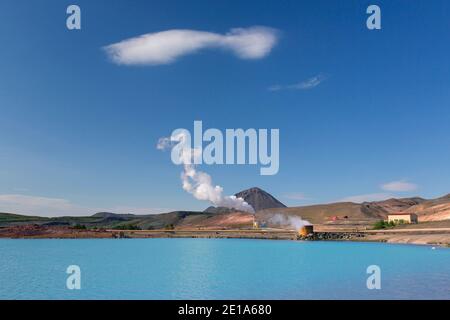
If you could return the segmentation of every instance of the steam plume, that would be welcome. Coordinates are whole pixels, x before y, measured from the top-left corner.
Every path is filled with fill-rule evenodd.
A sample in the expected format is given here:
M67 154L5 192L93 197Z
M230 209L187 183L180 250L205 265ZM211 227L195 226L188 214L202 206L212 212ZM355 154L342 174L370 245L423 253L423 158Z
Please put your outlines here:
M296 216L286 216L282 214L275 214L269 219L269 223L282 226L288 226L294 228L296 231L304 226L311 225L310 221L304 220L300 217Z
M197 148L191 148L190 143L185 133L181 133L170 138L164 137L159 139L157 146L158 150L172 149L175 145L179 145L179 152L176 156L183 165L183 171L181 174L182 186L184 190L192 194L196 199L210 202L216 206L225 207L247 212L254 213L254 208L242 198L238 198L234 195L228 196L223 196L223 188L218 185L214 186L210 175L204 172L197 170L195 165L193 164L197 158L202 156L201 150Z

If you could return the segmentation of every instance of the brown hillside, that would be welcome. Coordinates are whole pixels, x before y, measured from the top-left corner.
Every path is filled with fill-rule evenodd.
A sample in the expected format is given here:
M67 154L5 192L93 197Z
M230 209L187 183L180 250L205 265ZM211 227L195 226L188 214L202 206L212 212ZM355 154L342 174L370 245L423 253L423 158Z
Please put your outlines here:
M270 219L270 216L276 213L298 216L312 223L323 223L328 221L332 221L333 217L344 218L351 220L375 220L374 216L367 213L362 210L361 204L346 202L342 203L337 203L318 205L285 208L269 209L259 211L256 215L258 219L266 220Z
M407 209L406 212L413 212L418 214L420 222L429 221L435 221L450 220L450 194L440 198L425 201L419 204L413 206Z
M410 198L390 199L382 201L355 203L347 202L295 207L285 208L269 209L263 210L257 213L258 219L264 220L269 219L272 214L277 213L288 215L295 215L314 223L330 223L335 221L364 222L372 222L376 220L385 219L389 213L398 212L413 212L418 214L420 221L437 221L450 219L450 195L432 200L427 200L418 197Z

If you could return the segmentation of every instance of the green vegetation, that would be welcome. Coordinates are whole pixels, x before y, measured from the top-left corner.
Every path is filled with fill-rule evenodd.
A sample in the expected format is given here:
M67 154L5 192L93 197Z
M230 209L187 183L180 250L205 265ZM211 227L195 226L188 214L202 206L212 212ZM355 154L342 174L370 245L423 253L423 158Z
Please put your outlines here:
M81 230L85 230L88 228L84 225L80 224L77 224L72 227L74 229Z
M378 221L374 224L373 229L377 230L381 229L385 229L392 228L398 225L403 224L406 222L403 220L401 220L397 222L392 221L388 222L388 221L381 220L379 221Z
M113 227L112 229L117 230L140 230L142 229L138 226L133 224L124 224L122 225L118 225Z
M44 222L50 220L50 218L31 216L27 216L15 214L5 213L0 213L0 222L1 224L14 223L24 223L32 221L35 222Z

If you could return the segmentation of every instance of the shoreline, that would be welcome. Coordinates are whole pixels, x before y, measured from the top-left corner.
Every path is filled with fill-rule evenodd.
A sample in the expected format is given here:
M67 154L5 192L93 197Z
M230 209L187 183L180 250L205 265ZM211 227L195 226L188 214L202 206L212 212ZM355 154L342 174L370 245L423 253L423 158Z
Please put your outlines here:
M330 240L304 240L290 239L268 238L244 238L232 237L226 238L212 237L208 238L204 237L157 237L149 238L137 237L132 238L119 238L115 240L145 239L231 239L250 240L273 241L287 241L310 242L338 242L343 243L347 242L358 243L377 243L391 245L400 245L417 246L436 247L450 249L450 244L436 243L407 242L395 241L376 240L368 239L356 239L340 240L336 239ZM108 237L35 237L37 238L29 237L0 237L0 240L4 239L7 240L104 240L115 239Z
M450 247L450 228L414 229L362 230L346 231L328 228L324 230L319 229L306 237L300 237L296 231L283 229L180 229L168 230L164 229L152 230L131 230L91 229L84 230L62 227L21 226L21 227L0 228L0 238L9 239L134 239L171 238L204 238L237 239L282 240L308 241L373 242L403 244L424 245L444 247Z

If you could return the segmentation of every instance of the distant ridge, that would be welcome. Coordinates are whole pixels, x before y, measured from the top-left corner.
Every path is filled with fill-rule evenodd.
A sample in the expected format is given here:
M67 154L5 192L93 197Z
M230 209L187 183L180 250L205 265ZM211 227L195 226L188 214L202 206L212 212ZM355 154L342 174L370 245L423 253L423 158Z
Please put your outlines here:
M235 196L242 198L253 207L255 211L267 209L280 208L286 208L286 205L285 205L271 195L265 191L257 187L255 187L236 193Z
M132 214L121 214L109 212L99 212L92 215L92 217L101 218L110 218L117 217L126 218L133 217L136 215Z
M235 211L237 211L232 209L224 207L217 207L211 206L207 208L202 212L207 213L217 214L220 213L230 213Z
M296 207L287 207L268 193L258 188L252 188L236 193L236 197L241 197L256 209L256 218L260 221L269 221L275 213L287 216L296 216L316 224L342 224L371 225L378 220L386 219L387 215L394 212L408 212L417 214L420 222L434 222L445 221L450 224L450 194L433 199L424 199L419 197L403 198L360 203L344 202L311 205ZM0 213L0 228L4 227L22 225L69 226L83 225L89 228L101 228L134 227L142 229L183 228L228 228L251 227L254 218L253 214L222 207L209 207L204 212L192 211L176 211L158 214L139 215L127 214L117 214L109 212L100 212L90 216L37 217L10 213Z

